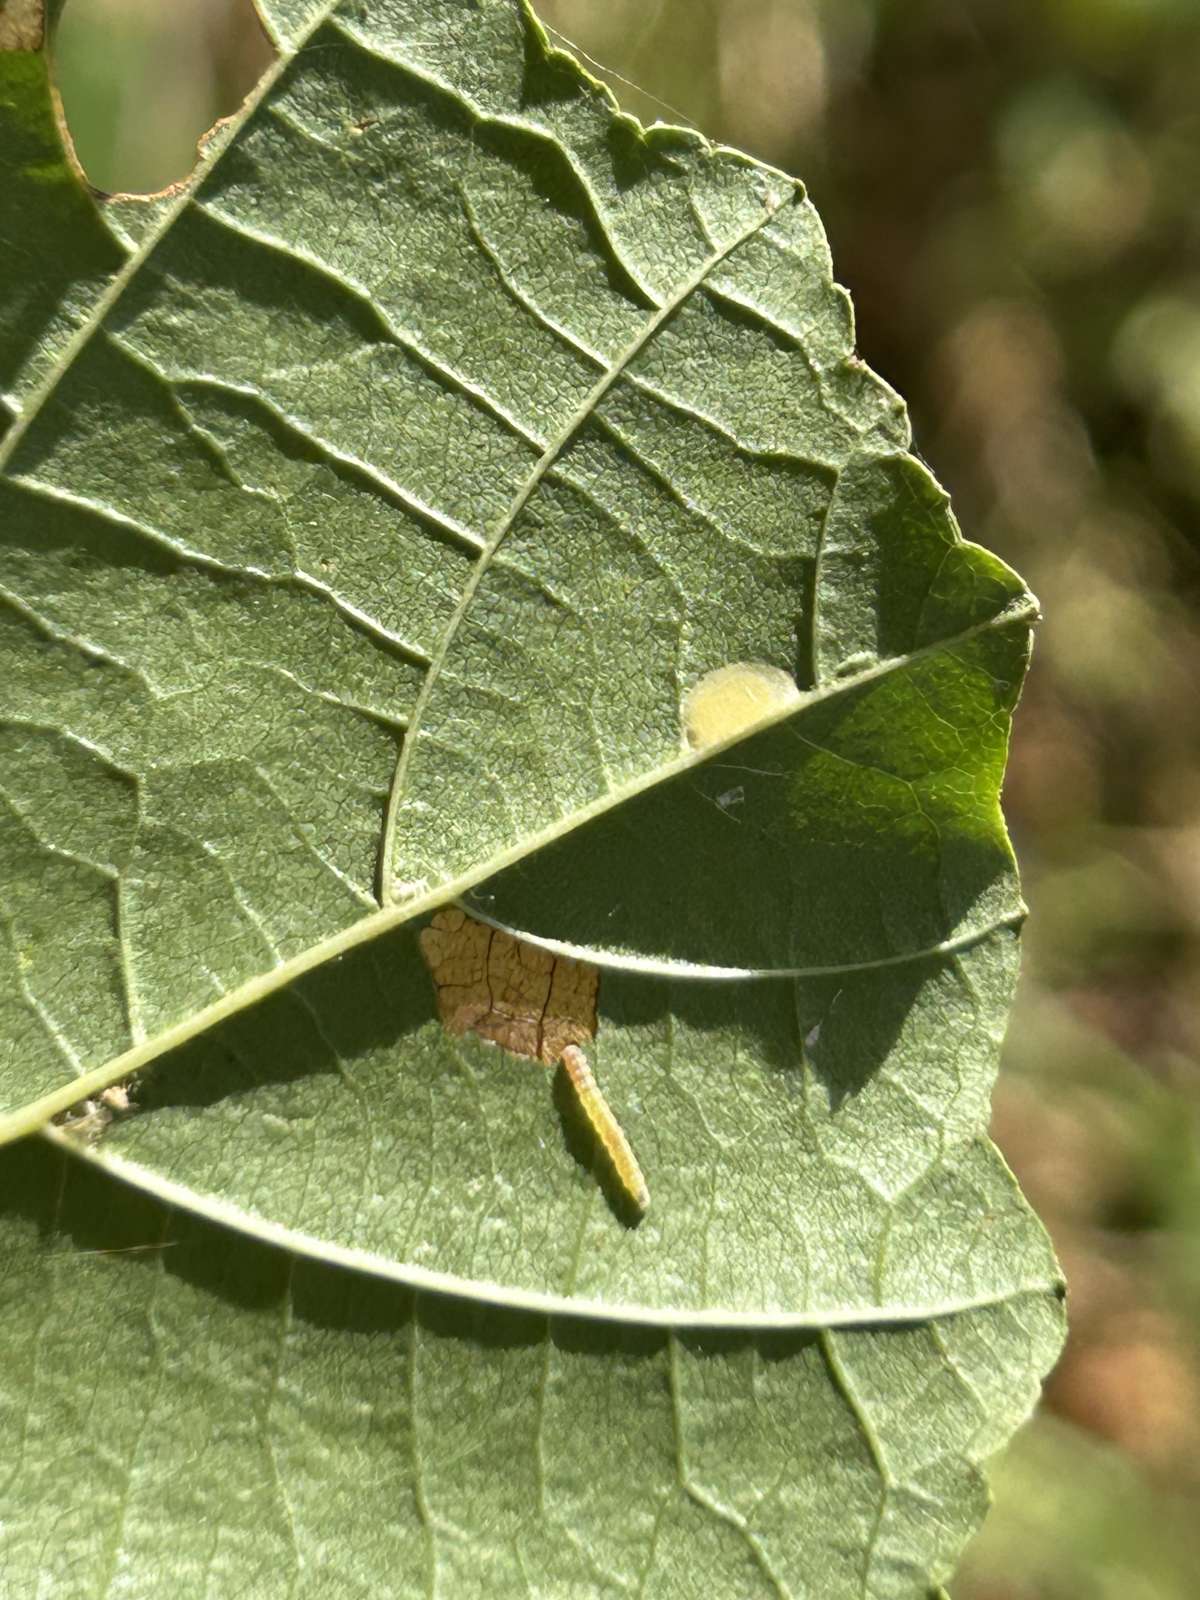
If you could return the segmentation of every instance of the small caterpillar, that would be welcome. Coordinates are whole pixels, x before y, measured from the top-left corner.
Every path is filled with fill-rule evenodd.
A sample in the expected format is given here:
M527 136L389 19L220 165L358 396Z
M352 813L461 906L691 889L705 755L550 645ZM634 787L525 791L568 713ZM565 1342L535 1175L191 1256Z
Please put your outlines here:
M568 1045L562 1052L560 1060L576 1095L578 1103L594 1133L606 1152L623 1191L639 1213L645 1213L651 1200L643 1174L624 1133L598 1085L582 1050L576 1045Z

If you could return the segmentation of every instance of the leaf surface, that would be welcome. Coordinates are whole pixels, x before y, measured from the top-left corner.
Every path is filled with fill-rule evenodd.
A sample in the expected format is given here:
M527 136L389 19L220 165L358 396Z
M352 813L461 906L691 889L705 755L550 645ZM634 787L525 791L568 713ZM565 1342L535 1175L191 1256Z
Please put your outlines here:
M0 674L3 1091L10 1139L139 1067L135 1109L80 1155L99 1173L236 1228L239 1260L283 1246L316 1263L295 1268L418 1339L424 1304L454 1324L443 1349L495 1379L510 1317L524 1385L585 1315L597 1374L636 1348L650 1387L671 1386L690 1327L710 1433L732 1407L749 1485L774 1448L746 1405L764 1370L856 1421L887 1504L855 1545L859 1593L918 1594L944 1558L938 1540L875 1565L913 1395L956 1371L958 1342L1009 1376L987 1412L990 1450L1025 1410L1057 1336L1059 1276L1046 1240L986 1135L988 1097L1016 972L1021 901L997 797L1035 606L1015 574L960 536L942 492L911 454L901 402L859 362L817 217L795 182L683 130L638 127L510 0L273 6L278 62L181 191L115 231L118 270L62 339L51 318L0 449ZM482 919L600 967L599 1029L589 1057L651 1183L651 1213L635 1230L611 1203L571 1106L543 1068L441 1028L415 937L431 910L456 898ZM713 674L742 662L787 675L796 692L700 748L687 738L689 708ZM975 1518L979 1417L949 1447L955 1466L929 1495L960 1541ZM720 1489L714 1524L776 1593L790 1592L746 1530L746 1505ZM649 1449L687 1507L715 1515L679 1453L662 1468L668 1418ZM462 1383L451 1362L428 1379L442 1399ZM284 1285L263 1315L287 1323L295 1307ZM388 1361L383 1340L363 1378L373 1396ZM441 1524L416 1498L425 1554ZM815 1492L804 1461L785 1495Z
M1053 1303L1036 1294L943 1322L902 1329L775 1333L642 1330L475 1306L300 1260L148 1200L28 1143L0 1171L0 1244L6 1281L0 1408L8 1450L0 1490L6 1575L25 1592L39 1582L65 1594L153 1599L171 1584L182 1593L283 1597L553 1594L766 1597L818 1592L827 1600L922 1595L951 1571L964 1535L986 1504L980 1466L1034 1399L1034 1373L1052 1359L1060 1335Z

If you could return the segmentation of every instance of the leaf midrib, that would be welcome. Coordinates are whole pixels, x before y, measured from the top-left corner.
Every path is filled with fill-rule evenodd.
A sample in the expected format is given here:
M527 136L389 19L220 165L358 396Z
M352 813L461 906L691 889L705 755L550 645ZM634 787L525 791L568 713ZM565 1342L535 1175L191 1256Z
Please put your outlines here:
M441 1272L367 1251L355 1249L278 1223L164 1176L162 1172L104 1149L102 1145L86 1146L58 1127L48 1127L44 1134L58 1147L166 1202L296 1255L361 1272L420 1291L454 1295L460 1299L543 1315L562 1315L589 1320L677 1330L718 1329L765 1332L916 1326L1005 1304L1031 1296L1062 1293L1061 1277L1034 1278L987 1292L909 1304L825 1306L797 1311L759 1311L719 1307L701 1310L582 1298Z
M284 988L312 970L407 923L456 900L492 876L659 784L704 764L762 732L831 702L939 652L951 651L975 637L998 628L1035 620L1037 603L1028 597L978 624L901 656L890 658L775 710L727 739L698 750L683 750L676 759L642 774L545 829L522 840L456 878L397 903L384 906L273 968L258 974L187 1017L25 1106L0 1116L0 1145L35 1131L80 1100L100 1092Z

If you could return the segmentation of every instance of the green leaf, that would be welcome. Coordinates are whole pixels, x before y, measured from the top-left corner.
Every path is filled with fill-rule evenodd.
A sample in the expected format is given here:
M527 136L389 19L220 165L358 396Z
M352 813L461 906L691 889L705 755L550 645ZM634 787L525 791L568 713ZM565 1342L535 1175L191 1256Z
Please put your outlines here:
M203 1216L154 1278L167 1318L213 1326L207 1428L246 1384L237 1367L267 1327L276 1368L294 1327L312 1326L277 1439L268 1413L205 1467L235 1536L237 1584L269 1553L234 1486L292 1444L355 1496L364 1404L396 1418L376 1443L406 1504L398 1593L424 1590L435 1557L468 1593L500 1540L516 1586L645 1583L646 1594L683 1595L728 1559L728 1593L795 1592L836 1559L839 1593L925 1594L980 1516L976 1465L1024 1416L1061 1332L1059 1275L1047 1242L986 1135L988 1097L1015 976L1022 905L997 796L1036 607L1016 576L960 536L941 491L910 453L903 406L859 361L817 218L796 182L680 129L640 129L510 0L272 6L279 61L182 191L122 227L128 260L65 341L47 320L0 453L0 743L3 747L0 1131L11 1139L142 1067L134 1105L70 1176L104 1210L140 1205L115 1180ZM600 967L599 1031L588 1055L648 1174L653 1206L636 1229L610 1204L563 1086L531 1062L442 1030L414 935L431 910L455 899L479 917ZM699 688L736 663L760 663L795 690L703 745L686 733ZM509 1416L520 1416L531 1472L479 1488L441 1468L460 1506L424 1500L424 1450L481 1464L504 1454ZM606 1419L560 1443L566 1509L553 1506L539 1409L556 1389L566 1414ZM151 1275L127 1260L96 1308L95 1332L128 1323ZM283 1467L274 1466L284 1537L303 1590L311 1551ZM37 1204L53 1210L49 1155L12 1157ZM394 1402L396 1349L425 1343L431 1366ZM642 1491L615 1446L629 1430L645 1441ZM159 1390L178 1359L155 1344L143 1378ZM155 1448L170 1472L190 1449L186 1429ZM358 1397L339 1389L346 1362L362 1362ZM241 1290L266 1261L261 1300Z
M37 1146L17 1146L0 1173L0 1251L7 1287L0 1402L9 1466L0 1493L7 1573L16 1590L155 1598L164 1591L262 1597L552 1594L771 1597L819 1592L824 1598L922 1595L951 1570L964 1534L985 1506L980 1466L1034 1399L1033 1373L1053 1358L1060 1332L1053 1304L1037 1294L939 1323L890 1329L759 1334L638 1329L475 1306L301 1260L159 1206Z
M48 59L44 47L46 20L42 0L11 0L0 19L0 159L4 176L0 189L0 333L0 440L20 409L22 398L50 368L72 334L84 321L124 255L107 221L88 196L81 174L66 147L50 84Z

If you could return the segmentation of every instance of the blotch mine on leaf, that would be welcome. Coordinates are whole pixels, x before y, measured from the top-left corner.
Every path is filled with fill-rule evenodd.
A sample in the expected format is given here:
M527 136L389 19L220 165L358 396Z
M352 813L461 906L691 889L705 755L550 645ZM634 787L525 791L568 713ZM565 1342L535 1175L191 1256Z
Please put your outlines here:
M732 737L757 723L772 712L798 701L801 696L792 677L782 669L763 663L746 662L727 665L706 674L688 691L683 708L684 730L688 744L694 749L701 749Z
M447 1031L455 1036L470 1031L518 1055L555 1065L568 1045L582 1045L595 1035L599 970L590 964L559 956L473 920L456 907L440 910L420 935L420 947L434 981L440 1018Z

